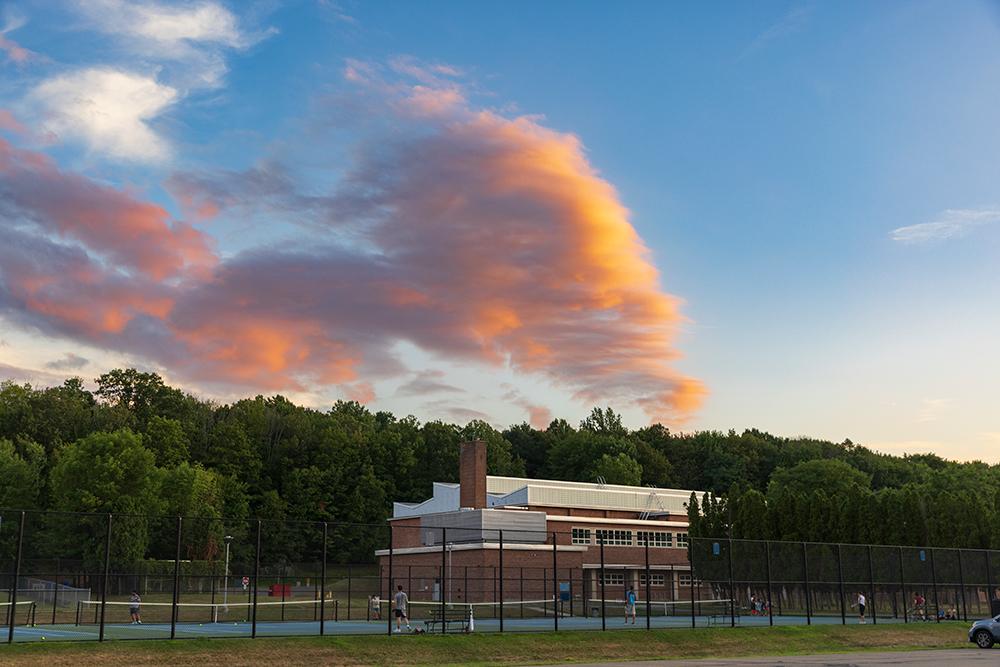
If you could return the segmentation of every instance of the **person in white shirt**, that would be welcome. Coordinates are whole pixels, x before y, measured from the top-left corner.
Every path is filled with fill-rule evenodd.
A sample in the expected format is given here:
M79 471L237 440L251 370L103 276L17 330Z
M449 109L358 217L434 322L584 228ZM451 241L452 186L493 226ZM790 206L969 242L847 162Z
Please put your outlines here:
M857 598L857 605L859 613L859 622L862 624L866 623L866 617L865 619L866 609L866 598L863 593L859 592Z

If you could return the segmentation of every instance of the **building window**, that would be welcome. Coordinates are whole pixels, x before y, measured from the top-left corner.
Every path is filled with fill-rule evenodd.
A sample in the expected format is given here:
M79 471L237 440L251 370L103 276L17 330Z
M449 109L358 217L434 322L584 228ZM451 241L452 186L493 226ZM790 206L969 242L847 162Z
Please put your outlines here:
M686 548L688 545L688 533L677 533L677 547L682 548Z
M665 585L665 575L662 573L650 573L650 587L661 587ZM640 586L646 586L646 576L644 572L639 575Z
M602 540L605 546L633 546L633 532L629 530L614 530L598 529L596 531L597 543L600 544Z
M625 575L621 572L605 572L604 577L604 582L605 586L614 586L623 587L625 583Z
M664 532L638 531L636 535L636 546L644 546L648 537L650 547L672 547L672 533Z
M572 544L577 545L591 545L591 533L590 529L580 528L572 528Z
M690 587L692 582L690 574L680 573L678 582L680 587Z

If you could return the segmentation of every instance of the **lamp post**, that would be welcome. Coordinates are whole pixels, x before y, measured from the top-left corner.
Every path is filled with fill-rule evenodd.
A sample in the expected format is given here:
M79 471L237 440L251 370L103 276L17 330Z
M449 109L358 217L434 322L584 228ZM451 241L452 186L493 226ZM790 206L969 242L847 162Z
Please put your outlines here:
M224 600L223 605L224 611L228 613L228 600L229 568L230 544L233 539L232 535L227 535L224 537L225 545L224 583L223 596Z

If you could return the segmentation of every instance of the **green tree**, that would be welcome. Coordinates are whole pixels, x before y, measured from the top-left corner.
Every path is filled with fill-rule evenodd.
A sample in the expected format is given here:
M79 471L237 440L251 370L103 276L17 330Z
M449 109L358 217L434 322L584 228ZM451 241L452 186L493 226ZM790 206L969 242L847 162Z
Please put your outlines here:
M594 479L604 479L605 483L638 486L642 476L642 468L638 462L626 454L620 453L615 455L603 454L594 467L593 471Z
M7 439L0 439L0 503L0 508L34 509L37 504L42 478L42 471L45 459L45 452L41 445L23 438L18 438L16 444Z
M823 489L828 496L837 497L848 494L855 488L870 489L870 479L868 475L839 460L818 459L806 461L789 468L780 468L772 475L768 489L769 494L780 489L803 494L808 494L817 489Z
M156 465L163 467L173 467L189 460L189 447L188 438L180 421L155 415L148 420L145 433L144 443L150 450L154 452Z

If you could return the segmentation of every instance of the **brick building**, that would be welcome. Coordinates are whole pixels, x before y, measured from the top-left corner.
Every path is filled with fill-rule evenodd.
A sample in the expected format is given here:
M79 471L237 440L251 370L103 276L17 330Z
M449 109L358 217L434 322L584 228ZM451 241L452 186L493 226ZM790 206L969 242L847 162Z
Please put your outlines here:
M461 444L459 483L435 483L432 498L419 503L394 503L391 549L377 551L384 581L388 580L391 557L392 583L404 585L412 600L445 600L457 602L496 602L503 588L503 600L547 600L558 590L562 600L578 603L600 597L601 545L603 539L604 596L609 599L621 599L630 585L646 597L647 539L650 600L690 600L690 568L688 562L686 504L692 492L683 490L489 476L486 472L486 445L476 441Z

